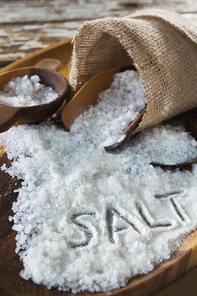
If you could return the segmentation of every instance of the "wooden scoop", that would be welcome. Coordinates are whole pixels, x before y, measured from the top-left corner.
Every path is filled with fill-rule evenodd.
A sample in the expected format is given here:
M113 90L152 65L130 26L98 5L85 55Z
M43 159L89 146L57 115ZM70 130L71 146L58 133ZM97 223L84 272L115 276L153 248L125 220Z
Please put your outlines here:
M115 73L122 72L129 69L132 70L137 70L133 65L128 67L111 69L93 76L90 80L86 82L83 86L75 95L72 99L64 108L62 114L62 120L66 128L69 130L77 117L85 111L92 105L96 105L99 93L109 88L113 80L113 76ZM111 145L104 147L107 151L112 150L124 143L126 139L130 136L131 132L135 129L141 120L144 113L146 112L144 108L137 118L131 122L127 128L123 130L121 134Z
M51 116L55 113L62 104L68 92L69 88L69 84L65 77L55 71L59 69L61 64L59 60L51 59L44 59L40 61L34 66L30 67L22 68L10 71L5 73L0 76L0 90L2 90L4 85L8 82L14 77L22 77L26 75L29 77L33 75L37 75L41 78L41 83L47 86L50 86L57 92L58 96L55 100L47 104L42 104L33 106L25 107L16 107L5 105L0 103L0 132L4 132L17 122L20 123L34 123L42 121Z

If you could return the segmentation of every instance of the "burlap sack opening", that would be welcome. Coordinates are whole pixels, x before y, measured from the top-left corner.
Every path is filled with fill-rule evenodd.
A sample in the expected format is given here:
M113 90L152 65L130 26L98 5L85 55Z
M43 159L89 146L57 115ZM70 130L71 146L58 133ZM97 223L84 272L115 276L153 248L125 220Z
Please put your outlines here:
M87 22L78 30L73 42L74 43L71 69L69 81L71 85L73 92L77 92L84 83L97 73L113 68L134 64L138 71L146 93L147 101L147 110L139 126L135 132L137 132L147 127L161 122L197 106L197 23L178 14L172 12L157 10L142 10L128 16L116 18L111 17Z

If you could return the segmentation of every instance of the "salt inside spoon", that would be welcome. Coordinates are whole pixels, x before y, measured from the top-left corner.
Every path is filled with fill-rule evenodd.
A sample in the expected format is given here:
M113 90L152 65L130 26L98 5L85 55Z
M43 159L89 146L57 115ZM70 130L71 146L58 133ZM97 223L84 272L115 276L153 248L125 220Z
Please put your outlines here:
M44 120L53 115L57 111L64 101L69 89L69 84L65 77L56 71L60 68L61 62L55 59L44 59L40 61L34 66L22 68L10 71L5 73L0 76L0 90L2 90L4 85L8 82L13 78L26 76L30 77L34 75L38 75L41 79L41 83L47 86L51 86L57 93L58 97L50 103L30 106L26 107L14 107L9 105L5 105L0 103L0 132L4 132L17 122L20 123L36 123Z
M64 108L62 114L62 120L66 128L69 130L77 117L85 111L88 110L89 106L96 104L98 99L99 93L109 88L113 80L113 75L117 73L122 72L126 70L137 70L133 65L128 67L111 69L104 72L98 74L94 76L84 84L82 88L78 91L72 99ZM110 151L123 144L130 135L132 131L134 131L140 122L147 108L144 108L140 113L122 132L116 139L112 144L104 147L106 151Z

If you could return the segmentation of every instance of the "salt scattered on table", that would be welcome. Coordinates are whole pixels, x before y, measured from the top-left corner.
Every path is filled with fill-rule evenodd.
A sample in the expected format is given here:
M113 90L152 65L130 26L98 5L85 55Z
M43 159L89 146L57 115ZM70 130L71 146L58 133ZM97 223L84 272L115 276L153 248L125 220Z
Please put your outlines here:
M197 227L197 219L196 215L197 205L197 170L195 164L193 171L179 170L171 171L153 167L150 163L154 162L183 162L189 158L197 158L197 142L180 126L160 126L148 129L129 142L122 148L112 153L107 153L102 145L111 134L105 126L114 118L115 111L108 110L102 117L102 107L98 117L93 115L99 111L96 105L77 119L68 133L56 126L51 120L37 125L26 125L14 127L0 135L0 140L8 149L7 154L9 159L13 159L11 167L0 167L11 175L23 180L17 200L13 205L14 217L9 219L14 221L14 228L17 232L16 239L16 250L23 262L24 268L21 272L21 276L25 279L31 278L35 283L44 285L48 287L56 287L60 290L79 293L87 290L91 292L105 292L125 286L130 278L135 275L149 272L159 263L168 258L186 236Z
M18 107L24 107L49 103L55 100L58 96L58 95L55 90L52 89L52 87L44 85L45 84L40 83L41 79L38 75L33 75L29 78L26 74L24 77L20 77L12 78L9 82L5 84L2 91L0 91L0 103L11 106Z

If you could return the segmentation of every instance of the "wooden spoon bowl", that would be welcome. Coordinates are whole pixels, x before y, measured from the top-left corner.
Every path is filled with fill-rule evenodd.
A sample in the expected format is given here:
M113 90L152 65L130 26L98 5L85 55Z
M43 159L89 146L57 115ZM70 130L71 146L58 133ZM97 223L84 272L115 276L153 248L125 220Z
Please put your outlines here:
M57 92L58 96L55 100L47 104L42 104L33 106L25 107L16 107L5 105L0 103L0 132L3 132L7 130L14 124L17 122L20 123L36 123L42 121L51 116L57 111L64 101L69 89L69 84L65 77L59 73L55 71L59 69L61 63L57 60L53 59L44 59L39 62L33 67L28 67L10 71L0 75L0 90L2 90L4 85L13 78L26 76L30 77L33 75L37 75L41 78L41 83L47 86L50 86Z

